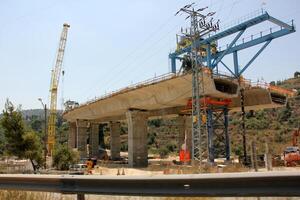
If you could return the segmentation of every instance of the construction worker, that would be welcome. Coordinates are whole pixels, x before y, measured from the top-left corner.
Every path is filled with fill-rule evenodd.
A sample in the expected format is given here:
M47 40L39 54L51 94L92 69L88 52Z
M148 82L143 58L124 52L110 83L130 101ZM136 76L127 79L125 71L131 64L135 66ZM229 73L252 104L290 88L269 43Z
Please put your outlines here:
M92 174L93 164L93 162L90 157L86 162L88 173L88 174Z

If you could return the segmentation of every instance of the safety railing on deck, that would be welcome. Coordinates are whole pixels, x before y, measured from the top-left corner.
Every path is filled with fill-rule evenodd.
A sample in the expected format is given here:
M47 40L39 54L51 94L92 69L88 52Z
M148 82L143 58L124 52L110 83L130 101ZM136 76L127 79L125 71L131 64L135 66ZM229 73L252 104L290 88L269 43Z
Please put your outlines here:
M155 83L170 79L176 77L180 75L178 74L171 73L167 73L165 74L159 75L141 82L136 83L128 86L105 94L99 97L93 98L95 99L90 100L83 104L80 104L80 106L83 105L90 104L100 100L108 98L113 96L117 94L123 93L139 88L149 85L155 84Z
M244 37L236 41L235 46L249 42L255 39L262 38L262 37L270 34L274 32L276 32L282 30L282 27L277 25L278 26L273 26L269 28L254 34L252 34L246 37ZM228 48L229 44L226 44L218 47L218 51L220 51L224 50ZM293 20L289 20L291 21L285 22L289 25L293 27L294 25L294 24Z

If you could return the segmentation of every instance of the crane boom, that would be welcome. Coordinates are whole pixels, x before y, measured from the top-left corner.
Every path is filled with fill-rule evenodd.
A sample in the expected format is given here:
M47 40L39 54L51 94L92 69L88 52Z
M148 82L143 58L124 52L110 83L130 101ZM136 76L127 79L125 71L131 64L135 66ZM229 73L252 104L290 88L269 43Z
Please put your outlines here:
M63 27L63 28L60 39L59 46L57 54L56 61L51 73L50 94L50 113L48 123L48 142L47 140L48 148L48 155L52 157L52 152L55 144L56 126L57 103L57 95L59 80L61 72L63 59L66 45L68 30L70 26L69 24L65 23L64 22Z

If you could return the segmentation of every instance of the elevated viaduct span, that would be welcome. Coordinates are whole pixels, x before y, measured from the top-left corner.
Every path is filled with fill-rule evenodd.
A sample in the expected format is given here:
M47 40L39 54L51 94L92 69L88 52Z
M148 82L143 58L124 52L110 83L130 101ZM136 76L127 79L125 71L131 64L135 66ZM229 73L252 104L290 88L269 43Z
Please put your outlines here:
M99 145L99 123L109 123L111 138L111 159L120 159L120 121L125 120L128 126L128 158L129 166L134 167L140 167L147 166L147 122L148 118L153 117L170 115L177 116L177 122L180 134L178 144L179 146L183 145L185 133L188 141L192 141L191 134L192 121L190 115L187 111L187 102L191 99L192 93L192 77L190 73L176 74L176 59L183 59L181 56L191 51L191 45L177 50L168 56L171 60L173 73L123 89L93 101L88 102L64 113L64 118L70 122L69 146L79 150L81 157L87 157L87 138L89 138L90 152L90 156L97 156ZM202 67L201 71L203 75L199 86L203 96L211 98L215 101L222 101L230 98L230 104L222 105L222 109L224 113L224 128L226 152L226 159L230 159L230 151L228 127L228 110L237 110L241 107L240 98L240 89L243 89L244 103L245 109L255 109L276 107L284 105L287 97L279 92L275 92L266 88L258 87L254 88L245 82L241 82L241 75L251 64L273 39L274 39L296 31L292 23L288 24L270 16L268 13L264 11L242 22L237 25L195 42L199 47L204 48L206 53L201 53L202 58L206 63L207 68ZM249 42L243 39L239 44L238 40L246 29L266 21L274 23L279 29L271 29L266 35L261 31L259 37L252 36ZM254 46L261 43L265 43L249 62L241 70L238 66L238 59L237 52L243 49ZM237 32L237 34L231 43L224 49L219 49L213 53L211 47L214 42ZM213 132L214 128L212 115L213 111L208 107L207 115L208 117L207 127L208 143L212 145ZM222 60L224 56L233 53L234 65L234 70L231 70ZM224 76L218 73L217 67L220 62L233 75L229 76ZM213 148L208 148L209 161L213 162ZM188 142L188 148L192 148L190 142Z

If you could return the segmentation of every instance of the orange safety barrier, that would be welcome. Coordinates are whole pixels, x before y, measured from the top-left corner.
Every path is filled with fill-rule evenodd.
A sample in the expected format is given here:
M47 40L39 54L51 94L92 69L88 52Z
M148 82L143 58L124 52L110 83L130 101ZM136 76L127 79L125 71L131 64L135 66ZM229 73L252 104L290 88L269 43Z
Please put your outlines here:
M189 162L191 160L190 155L190 151L188 150L180 150L179 157L180 161L183 162Z
M276 91L276 92L290 96L294 96L295 94L296 93L292 91L287 89L282 88L277 86L269 85L268 88L270 90Z
M205 105L213 105L224 106L228 106L232 101L231 99L227 99L219 100L213 99L209 97L204 97L206 98L201 98L200 100L200 104ZM187 107L190 108L192 107L192 99L189 99L187 103Z

